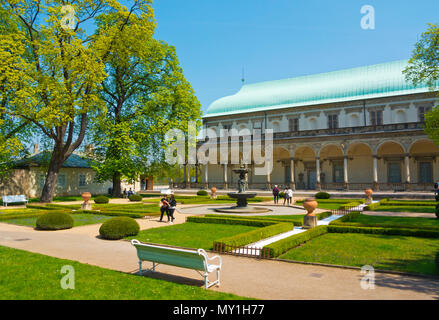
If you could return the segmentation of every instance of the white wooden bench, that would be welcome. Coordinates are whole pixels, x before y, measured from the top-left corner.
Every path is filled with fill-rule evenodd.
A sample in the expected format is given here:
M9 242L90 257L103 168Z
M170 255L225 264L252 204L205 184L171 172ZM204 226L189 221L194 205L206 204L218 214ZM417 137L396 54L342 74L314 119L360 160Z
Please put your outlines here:
M25 195L12 195L10 196L2 196L2 201L4 206L7 206L9 202L10 203L28 203L29 200L27 199Z
M222 264L222 259L218 255L211 258L208 257L204 249L192 250L178 248L154 244L150 244L142 243L135 239L131 240L131 244L136 247L139 260L139 274L142 275L142 261L149 261L153 263L152 271L155 272L156 265L163 264L186 268L195 270L201 274L199 271L203 271L204 283L205 290L216 284L218 287L220 284L220 272ZM217 280L212 282L208 280L208 274L214 271L217 271ZM216 259L218 260L218 264L212 264L208 262Z

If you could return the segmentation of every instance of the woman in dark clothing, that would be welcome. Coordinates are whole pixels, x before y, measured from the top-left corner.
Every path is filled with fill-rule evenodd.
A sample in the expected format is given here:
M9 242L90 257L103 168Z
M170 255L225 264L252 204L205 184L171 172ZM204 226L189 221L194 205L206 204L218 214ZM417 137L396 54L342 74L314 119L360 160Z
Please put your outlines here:
M169 201L167 197L167 195L165 195L164 198L161 199L161 205L160 210L161 214L160 219L159 221L161 222L163 218L165 211L168 218L168 223L170 219L169 216Z
M169 214L168 218L170 217L171 219L170 224L172 224L175 219L174 215L173 215L175 211L177 203L173 194L171 194L170 197L168 212Z

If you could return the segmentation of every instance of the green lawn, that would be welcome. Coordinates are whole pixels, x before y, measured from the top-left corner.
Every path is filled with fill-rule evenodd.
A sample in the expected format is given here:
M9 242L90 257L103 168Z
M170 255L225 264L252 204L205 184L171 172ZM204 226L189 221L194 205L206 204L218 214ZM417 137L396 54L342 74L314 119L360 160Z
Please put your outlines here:
M111 216L107 216L95 214L86 214L80 213L78 214L72 214L74 221L74 227L92 224L96 224L105 222L107 220L112 218ZM19 225L30 226L35 227L36 223L37 217L32 217L30 218L18 218L3 220L1 222Z
M256 227L241 225L214 224L206 223L197 223L187 222L185 223L176 225L172 225L140 231L140 233L136 236L130 237L126 239L136 239L142 242L148 242L162 244L172 245L190 248L202 248L210 251L213 247L213 241L223 238L254 230L258 228Z
M439 274L435 266L435 256L439 251L439 239L431 239L410 237L361 234L355 234L329 233L312 240L297 248L293 249L278 258L299 261L312 262L361 267L365 265L372 265L375 269L394 270L426 274Z
M0 270L2 270L0 280L0 299L5 300L128 300L200 300L214 299L223 300L227 299L232 300L245 299L235 295L217 292L196 287L140 276L128 274L67 260L60 259L0 246ZM61 289L60 282L63 276L60 271L65 264L73 267L75 272L75 289ZM134 260L133 267L138 264ZM194 271L194 278L198 275Z
M414 228L421 229L439 229L439 219L435 217L429 218L403 217L372 216L361 214L350 221L343 223L344 224L355 225L359 226L382 227ZM337 222L334 223L338 224Z

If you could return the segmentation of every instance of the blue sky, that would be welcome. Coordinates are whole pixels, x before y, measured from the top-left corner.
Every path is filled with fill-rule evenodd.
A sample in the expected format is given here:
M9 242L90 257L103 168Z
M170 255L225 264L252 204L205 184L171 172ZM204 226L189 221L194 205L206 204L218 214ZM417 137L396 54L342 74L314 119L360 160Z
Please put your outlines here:
M242 68L244 68L246 83L252 83L287 78L409 58L415 43L423 32L427 29L427 23L439 23L439 0L400 1L390 0L371 1L345 0L328 1L304 0L155 0L153 5L157 22L156 38L163 40L176 47L179 59L187 79L191 82L202 105L203 112L216 99L236 93L241 87ZM375 10L375 30L364 30L360 27L363 16L360 11L364 5L372 5Z

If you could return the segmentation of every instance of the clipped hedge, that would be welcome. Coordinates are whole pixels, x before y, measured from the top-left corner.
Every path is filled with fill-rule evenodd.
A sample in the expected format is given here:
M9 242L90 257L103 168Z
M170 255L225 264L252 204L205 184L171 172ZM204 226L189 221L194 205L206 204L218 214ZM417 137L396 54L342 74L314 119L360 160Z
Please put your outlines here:
M380 206L383 203L379 202L377 203L372 203L366 206L363 210L366 211L377 211ZM387 206L387 203L386 204Z
M138 234L140 230L139 224L133 218L125 217L115 217L103 223L100 228L99 232L102 238L110 240L118 240L128 236L134 236Z
M73 217L64 212L49 212L39 217L36 221L36 230L56 230L69 229L73 227L74 223Z
M264 247L263 249L268 249L270 258L275 258L288 251L312 239L327 233L327 226L318 226L308 230L302 233L297 234L270 244Z
M128 197L131 202L139 202L143 200L141 199L143 199L141 195L135 194L132 195Z
M366 234L389 235L410 236L414 237L439 238L439 230L418 229L398 228L391 228L369 227L360 227L348 226L334 225L330 224L328 227L328 232L335 233L361 233Z
M199 190L197 193L198 196L208 196L208 192L205 190Z
M280 223L276 221L265 220L259 219L261 220L243 218L219 217L208 217L190 216L186 218L186 222L203 223L221 224L238 225L243 225L259 227L264 227L269 226Z
M149 214L145 214L133 212L128 212L114 211L108 210L110 211L88 210L79 210L74 213L80 213L97 214L107 216L117 216L128 217L136 219L138 218L142 218L146 215L148 215Z
M214 241L213 248L221 246L224 251L226 245L233 246L241 246L249 244L264 239L271 237L284 232L291 231L295 226L291 223L279 223L254 230L244 233L233 236L220 239Z
M102 195L100 195L98 196L93 199L96 204L105 204L109 203L110 199L109 197Z
M206 214L205 217L210 218L222 218L240 220L245 220L262 221L269 222L273 224L276 224L281 222L285 222L294 224L296 226L302 226L302 222L300 221L296 221L289 219L284 219L280 216L267 217L253 216L239 216L229 215L226 217L223 216L225 215Z
M328 193L326 192L319 192L315 194L315 198L318 199L328 199L332 196Z
M47 211L43 211L45 212L38 212L22 214L18 213L13 214L9 214L5 213L6 214L0 214L0 221L12 219L23 218L30 218L42 216L42 215L47 214Z
M40 205L28 204L27 203L26 208L32 209L47 210L56 210L60 208L57 208L46 205Z
M49 204L46 205L47 210L48 209L57 209L57 210L62 209L69 210L67 209L76 210L81 208L80 204L65 205L49 203Z
M411 206L415 207L420 206L420 207L425 206L436 206L437 203L432 201L417 202L415 201L391 201L381 202L381 201L379 202L383 205L390 206Z
M347 214L336 220L330 222L330 225L341 224L348 222L349 222L355 219L362 214L358 211L354 211Z

